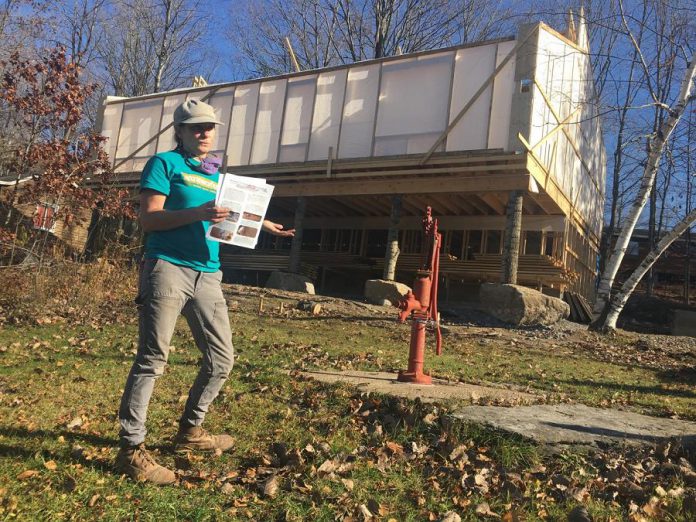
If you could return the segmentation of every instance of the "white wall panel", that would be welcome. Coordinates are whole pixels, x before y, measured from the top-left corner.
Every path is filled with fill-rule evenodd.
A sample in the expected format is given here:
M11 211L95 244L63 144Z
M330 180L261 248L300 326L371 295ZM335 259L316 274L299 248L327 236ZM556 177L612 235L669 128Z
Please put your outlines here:
M221 125L217 125L215 140L213 146L213 152L219 155L224 154L225 147L228 141L228 136L230 129L229 122L234 100L234 94L235 88L232 86L222 88L216 92L207 102L214 107L216 118L224 123Z
M124 158L128 156L158 133L163 100L163 98L152 98L144 100L128 102L124 105L124 112L118 142L117 158ZM137 153L137 156L152 156L156 151L156 139Z
M508 146L511 112L511 108L513 91L515 87L514 80L516 61L514 56L503 68L498 74L494 82L489 127L488 142L487 149L500 148L504 149ZM496 68L505 59L515 46L516 42L512 41L498 44L496 63Z
M304 161L310 134L313 107L315 98L316 76L294 78L288 81L284 116L278 161L287 162Z
M461 49L456 52L454 79L449 121L453 120L490 75L493 73L496 56L496 44ZM446 151L484 149L487 145L487 133L492 92L492 86L489 86L481 95L448 135Z
M123 103L113 103L104 106L102 121L101 135L108 139L105 144L105 150L112 161L115 156L117 141L118 137L117 137L120 124L123 107Z
M283 79L261 83L253 143L250 163L255 164L276 163L277 158L281 124L287 80Z
M227 153L227 158L228 166L248 165L253 136L257 105L258 101L260 84L255 84L246 84L237 87L234 94L234 101L230 123L230 129L228 134Z
M162 113L161 128L164 128L173 122L173 115L175 108L186 100L186 93L167 96L164 100L164 108ZM171 126L160 135L157 141L157 152L163 152L172 150L176 147L175 132L173 126Z
M366 157L371 155L372 144L379 79L380 63L371 65L354 67L350 69L348 73L338 154L338 158Z
M413 152L426 152L441 132L446 128L452 68L453 53L444 53L383 64L375 135L377 138L410 135L419 137L409 146L408 142L405 147ZM425 136L432 137L432 141L428 140Z
M308 160L327 159L329 147L333 147L334 155L337 149L346 82L347 69L343 69L320 74L317 79L316 97L312 123Z

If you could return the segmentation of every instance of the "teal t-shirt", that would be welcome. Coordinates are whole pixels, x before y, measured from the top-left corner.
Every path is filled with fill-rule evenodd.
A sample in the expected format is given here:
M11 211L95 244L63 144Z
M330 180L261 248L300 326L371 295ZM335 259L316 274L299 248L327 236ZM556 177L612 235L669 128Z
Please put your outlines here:
M140 189L154 190L166 196L164 210L177 210L195 207L215 199L219 174L208 175L197 171L188 166L183 155L175 150L155 155L148 161L141 175ZM145 247L145 257L163 259L177 265L186 266L202 272L216 272L219 268L219 242L208 240L205 235L211 222L200 221L169 230L152 232L148 234ZM195 160L188 160L195 164Z

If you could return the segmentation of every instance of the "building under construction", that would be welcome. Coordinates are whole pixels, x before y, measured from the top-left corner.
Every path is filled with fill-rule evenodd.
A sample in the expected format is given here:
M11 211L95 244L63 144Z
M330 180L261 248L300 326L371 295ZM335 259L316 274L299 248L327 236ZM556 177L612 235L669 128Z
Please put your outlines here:
M225 158L226 172L264 178L276 188L267 217L288 227L299 226L295 240L263 237L255 251L222 247L223 268L261 272L294 269L312 277L320 288L348 281L352 288L360 288L360 281L382 276L390 231L398 233L397 278L409 283L419 261L422 214L431 205L444 237L440 268L443 287L454 292L462 284L500 280L505 270L513 270L518 283L553 292L572 290L592 299L605 195L605 157L585 26L571 21L563 34L542 23L521 26L516 37L253 80L185 89L132 98L106 98L100 125L121 184L136 187L142 167L151 155L175 147L171 116L175 107L191 96L212 104L224 124L217 133L216 154ZM510 234L521 229L519 248Z

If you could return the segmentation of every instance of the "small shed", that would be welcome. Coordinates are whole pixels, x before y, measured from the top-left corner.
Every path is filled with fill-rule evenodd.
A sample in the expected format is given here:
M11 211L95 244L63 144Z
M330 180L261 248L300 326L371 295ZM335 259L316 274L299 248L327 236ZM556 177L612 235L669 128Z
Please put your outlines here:
M276 187L269 217L291 227L295 221L304 225L293 249L288 240L263 239L256 251L223 250L223 265L239 269L267 270L301 266L308 273L325 280L333 274L370 278L382 272L389 228L398 229L400 251L397 270L408 282L418 262L421 216L426 205L431 205L445 237L440 270L447 281L500 281L504 258L517 258L517 282L554 291L572 289L592 299L605 195L605 154L585 27L582 20L562 34L543 23L521 26L514 37L267 78L171 91L132 98L106 98L101 117L101 133L108 138L107 149L122 185L136 186L142 166L152 154L174 148L171 114L177 105L191 96L212 104L222 122L215 146L227 172L264 178ZM520 250L512 253L504 232L521 224ZM522 215L506 210L521 201Z

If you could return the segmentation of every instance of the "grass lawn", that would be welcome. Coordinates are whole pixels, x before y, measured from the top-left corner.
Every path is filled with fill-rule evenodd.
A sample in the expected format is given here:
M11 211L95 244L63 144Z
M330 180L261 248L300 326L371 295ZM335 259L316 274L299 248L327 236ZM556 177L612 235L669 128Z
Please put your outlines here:
M453 404L429 404L360 393L346 386L321 384L301 377L295 370L306 368L395 370L406 366L408 326L394 324L391 315L325 313L317 317L298 312L278 313L279 299L267 298L263 315L257 313L257 299L238 295L239 308L231 313L238 358L230 380L213 406L205 426L212 431L225 431L236 437L235 451L221 456L173 457L170 445L187 392L197 369L198 355L184 321L177 325L169 367L158 383L150 406L148 445L157 451L160 462L179 470L180 482L171 488L137 484L113 473L111 465L117 449L117 405L133 355L136 337L135 310L124 309L115 321L98 321L81 325L67 320L32 326L3 326L0 339L0 518L11 520L368 520L441 520L449 510L457 512L463 520L563 520L572 508L583 503L596 520L694 520L687 501L691 492L680 473L669 473L664 465L689 455L631 448L549 455L526 440L454 421L447 414ZM591 338L539 339L539 332L502 332L497 329L454 328L445 338L444 353L439 359L428 353L427 364L435 376L469 382L511 385L542 395L544 401L575 400L589 405L623 407L646 413L696 418L692 375L677 368L633 364L598 356L585 345ZM619 348L630 339L600 340Z

